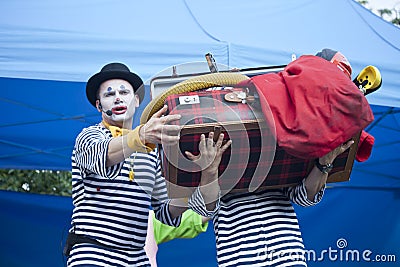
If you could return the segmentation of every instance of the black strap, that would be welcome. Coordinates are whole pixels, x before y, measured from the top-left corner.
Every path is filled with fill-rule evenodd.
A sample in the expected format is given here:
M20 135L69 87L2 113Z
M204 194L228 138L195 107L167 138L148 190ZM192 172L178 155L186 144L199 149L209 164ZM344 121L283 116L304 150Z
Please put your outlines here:
M112 249L116 249L123 250L123 248L114 246L107 245L103 244L96 240L82 235L80 235L73 233L70 232L68 235L65 246L64 247L63 252L65 256L69 256L70 252L75 244L86 243L97 245L105 248Z

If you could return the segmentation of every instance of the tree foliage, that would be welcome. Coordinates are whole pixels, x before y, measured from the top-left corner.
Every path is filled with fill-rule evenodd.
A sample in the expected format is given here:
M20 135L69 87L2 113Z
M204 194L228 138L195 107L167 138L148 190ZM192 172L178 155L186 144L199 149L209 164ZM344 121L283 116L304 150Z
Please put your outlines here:
M388 17L393 19L389 19L390 22L395 25L400 26L400 10L397 8L396 7L398 3L391 9L386 8L382 9L378 9L377 11L380 17L384 19ZM359 0L358 3L366 7L370 3L366 0ZM395 17L396 18L392 18L393 12Z
M392 10L386 8L384 9L379 9L377 10L380 16L383 17L385 15L391 16L392 14Z
M72 191L71 178L71 173L64 171L38 170L18 170L12 169L6 170L2 169L4 170L0 170L0 189L5 190L9 190L21 192L26 192L44 194L67 196L70 196Z
M396 25L399 25L400 27L400 18L399 17L395 17L397 18L394 18L391 22Z

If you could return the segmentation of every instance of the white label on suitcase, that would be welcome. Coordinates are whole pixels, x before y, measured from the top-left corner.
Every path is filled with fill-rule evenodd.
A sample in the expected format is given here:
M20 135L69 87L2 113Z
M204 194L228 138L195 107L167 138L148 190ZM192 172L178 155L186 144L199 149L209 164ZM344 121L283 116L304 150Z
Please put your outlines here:
M197 95L192 95L188 96L180 96L179 98L179 102L181 105L188 104L199 104L200 102L199 96Z

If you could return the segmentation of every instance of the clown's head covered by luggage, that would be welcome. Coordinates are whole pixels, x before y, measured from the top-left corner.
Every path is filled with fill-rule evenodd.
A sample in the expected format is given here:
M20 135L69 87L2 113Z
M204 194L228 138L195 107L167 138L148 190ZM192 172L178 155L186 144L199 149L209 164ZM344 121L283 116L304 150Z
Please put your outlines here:
M352 68L350 63L346 57L339 51L337 51L327 48L325 48L316 54L316 56L323 58L331 62L339 68L344 73L351 79L352 72ZM363 130L362 130L356 156L356 160L360 162L366 161L370 157L374 143L375 139L372 135ZM381 86L381 81L379 81L380 85L376 88L371 89L375 91ZM352 81L356 82L357 78Z

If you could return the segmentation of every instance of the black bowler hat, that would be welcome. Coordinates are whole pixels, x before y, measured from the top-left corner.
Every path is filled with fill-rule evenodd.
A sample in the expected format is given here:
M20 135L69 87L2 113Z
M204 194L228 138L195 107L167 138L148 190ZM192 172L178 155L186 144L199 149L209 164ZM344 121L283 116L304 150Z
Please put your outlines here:
M137 74L130 72L129 68L125 65L121 63L110 63L102 67L100 72L93 75L88 81L86 85L86 94L89 101L96 108L97 92L102 82L112 79L122 79L127 81L131 84L133 88L135 93L139 96L139 103L143 101L144 95L144 91L143 82L141 78Z

